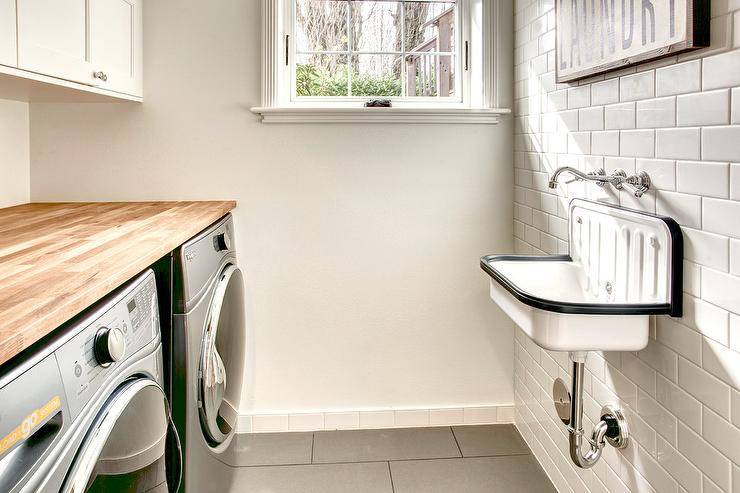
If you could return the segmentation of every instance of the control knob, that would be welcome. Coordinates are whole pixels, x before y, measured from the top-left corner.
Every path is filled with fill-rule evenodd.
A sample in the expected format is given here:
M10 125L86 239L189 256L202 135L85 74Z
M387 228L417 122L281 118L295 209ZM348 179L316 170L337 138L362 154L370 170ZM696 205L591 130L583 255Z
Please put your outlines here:
M94 342L94 354L95 358L100 365L104 367L110 366L111 364L119 361L123 358L125 351L125 342L123 332L117 328L112 328L102 327L96 334Z
M217 235L213 237L214 247L217 252L231 249L231 240L230 236L228 232L224 232Z

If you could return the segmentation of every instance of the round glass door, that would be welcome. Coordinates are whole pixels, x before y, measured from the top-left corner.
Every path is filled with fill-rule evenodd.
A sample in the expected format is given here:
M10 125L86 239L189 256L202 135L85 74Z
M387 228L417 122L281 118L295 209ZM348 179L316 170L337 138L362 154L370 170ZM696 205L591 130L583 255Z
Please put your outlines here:
M241 270L233 264L228 264L220 273L207 315L201 343L201 351L199 363L198 392L200 419L205 438L212 446L221 443L233 432L233 423L229 423L224 417L224 406L227 401L234 407L238 406L244 365L246 342L243 277Z
M170 417L167 400L160 386L152 380L142 378L126 382L114 393L99 414L76 457L69 475L62 491L69 493L100 492L142 493L147 492L174 492L179 488L182 458L176 431ZM173 449L176 454L168 454Z

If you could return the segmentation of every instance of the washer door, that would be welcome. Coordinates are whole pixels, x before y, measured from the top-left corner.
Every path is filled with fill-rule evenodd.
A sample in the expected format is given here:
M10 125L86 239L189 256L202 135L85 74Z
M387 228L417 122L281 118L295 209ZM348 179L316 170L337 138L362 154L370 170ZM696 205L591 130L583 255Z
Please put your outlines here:
M162 388L153 380L143 377L127 381L114 392L99 413L83 442L73 463L62 491L66 493L101 492L176 492L180 484L182 459L179 439L170 415L168 403ZM176 457L168 456L167 450L174 450Z
M233 431L233 425L225 419L224 414L228 416L233 413L232 405L238 406L245 356L244 293L242 272L236 265L228 264L219 274L209 308L202 337L198 376L198 405L201 424L205 438L210 445L214 446L224 442Z

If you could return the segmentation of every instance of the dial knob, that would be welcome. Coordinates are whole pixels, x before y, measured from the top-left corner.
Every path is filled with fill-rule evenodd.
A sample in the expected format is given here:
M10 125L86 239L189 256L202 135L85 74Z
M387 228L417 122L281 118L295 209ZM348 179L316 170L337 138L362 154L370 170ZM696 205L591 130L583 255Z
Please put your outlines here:
M231 250L231 241L230 236L228 232L224 232L215 236L213 240L214 242L214 248L218 251Z
M121 330L117 328L108 328L104 327L99 329L95 337L94 348L94 352L95 358L100 365L105 367L122 359L125 352L125 343L124 336Z

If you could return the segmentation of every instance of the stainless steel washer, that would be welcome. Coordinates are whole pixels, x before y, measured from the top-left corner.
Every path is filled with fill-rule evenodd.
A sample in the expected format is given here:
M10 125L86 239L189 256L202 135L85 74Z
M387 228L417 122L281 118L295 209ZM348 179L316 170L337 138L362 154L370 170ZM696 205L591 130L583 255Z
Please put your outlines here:
M179 451L179 442L163 387L161 336L154 274L149 270L60 330L55 336L35 347L31 354L0 369L0 492L115 492L176 491L181 474L181 455L168 455L167 450Z
M171 383L173 410L184 448L184 491L201 493L225 491L229 470L220 459L233 436L237 410L240 403L247 347L245 324L243 275L237 264L232 218L229 214L182 246L174 252L173 278L172 379Z

